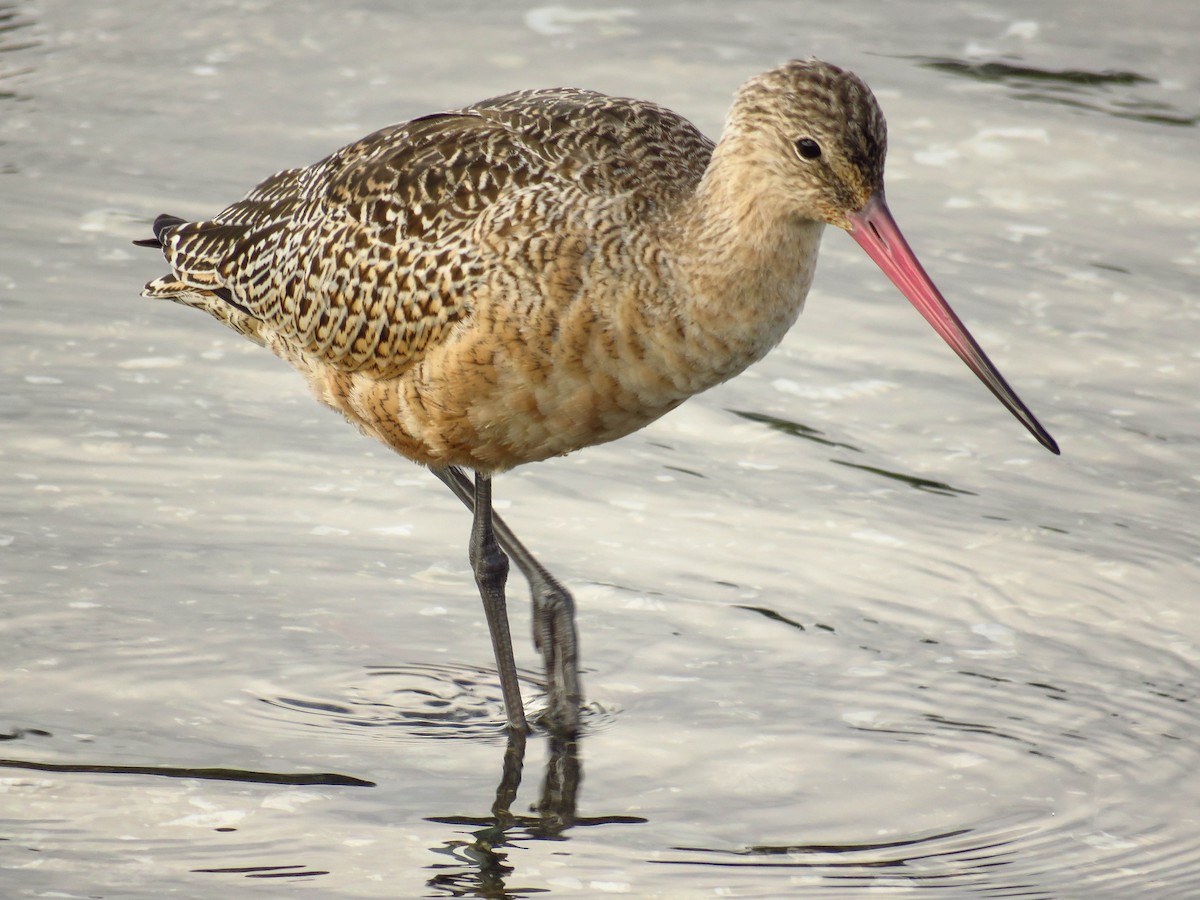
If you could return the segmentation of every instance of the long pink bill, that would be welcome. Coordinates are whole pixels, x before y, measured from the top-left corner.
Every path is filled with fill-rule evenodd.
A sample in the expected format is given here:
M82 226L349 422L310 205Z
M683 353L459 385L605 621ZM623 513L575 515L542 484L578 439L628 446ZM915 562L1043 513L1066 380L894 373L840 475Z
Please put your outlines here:
M948 304L926 273L900 231L885 201L883 191L878 191L868 202L861 212L850 214L851 227L850 234L966 364L1000 401L1030 432L1042 445L1055 454L1060 452L1054 440L1010 387Z

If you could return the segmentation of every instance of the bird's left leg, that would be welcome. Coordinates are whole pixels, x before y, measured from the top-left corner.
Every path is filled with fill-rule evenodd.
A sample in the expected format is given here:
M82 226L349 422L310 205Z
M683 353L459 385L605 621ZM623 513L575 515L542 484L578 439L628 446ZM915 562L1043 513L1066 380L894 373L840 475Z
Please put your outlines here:
M544 658L549 706L544 717L550 728L561 736L574 737L578 732L580 706L583 698L578 669L578 638L575 623L575 604L572 596L526 548L501 518L493 514L491 519L499 544L523 573L530 585L533 609L533 633L535 646ZM468 476L455 466L431 469L435 475L449 487L469 509L475 511L475 492Z

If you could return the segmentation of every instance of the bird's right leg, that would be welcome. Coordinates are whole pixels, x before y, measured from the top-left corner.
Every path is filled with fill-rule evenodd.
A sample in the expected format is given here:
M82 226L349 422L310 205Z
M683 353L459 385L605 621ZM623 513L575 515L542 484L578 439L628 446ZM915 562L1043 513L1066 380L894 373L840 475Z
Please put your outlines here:
M491 500L491 476L477 471L473 491L473 523L469 546L469 556L483 603L493 645L509 726L515 732L525 733L529 730L524 713L513 652L506 607L505 586L510 562L496 539Z
M552 731L571 738L578 733L580 706L583 700L578 668L578 639L575 624L575 604L571 595L525 547L501 518L493 514L492 521L499 544L523 573L530 585L533 608L533 633L535 646L544 658L549 705L545 718ZM475 511L475 494L470 478L460 469L452 466L432 469L435 475L449 487L470 510Z

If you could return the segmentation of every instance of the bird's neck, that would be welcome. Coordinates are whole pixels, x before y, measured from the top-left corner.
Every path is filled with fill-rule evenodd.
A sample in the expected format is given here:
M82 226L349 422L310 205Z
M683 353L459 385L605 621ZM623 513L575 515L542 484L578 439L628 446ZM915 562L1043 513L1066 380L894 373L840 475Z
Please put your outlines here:
M779 342L800 314L814 274L823 223L795 215L781 196L767 189L761 171L733 144L723 141L716 149L701 183L677 214L676 251L685 264L681 268L687 286L680 294L688 308L680 311L697 330L718 340L728 351L714 373L721 380L731 377L762 357Z

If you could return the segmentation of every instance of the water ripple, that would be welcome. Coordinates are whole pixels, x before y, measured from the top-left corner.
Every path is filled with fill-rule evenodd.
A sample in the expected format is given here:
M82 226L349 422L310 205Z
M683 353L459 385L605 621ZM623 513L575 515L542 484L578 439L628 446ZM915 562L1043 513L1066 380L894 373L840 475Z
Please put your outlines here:
M1117 632L1063 633L1050 625L1043 635L994 623L949 630L934 611L905 612L880 603L871 616L822 632L764 607L745 607L776 623L778 640L801 644L807 667L813 670L811 686L797 697L794 672L751 672L762 686L760 698L793 691L788 703L810 709L809 724L832 753L823 763L812 757L802 765L803 783L811 785L810 826L783 823L783 837L722 846L716 840L678 846L652 863L723 870L726 885L743 869L752 880L768 872L806 887L805 897L870 889L875 896L937 887L956 896L1048 898L1200 897L1200 835L1186 799L1200 790L1200 756L1196 712L1200 667L1162 648ZM1167 822L1156 812L1175 802L1180 820ZM769 738L777 727L768 714L758 727ZM858 773L850 786L844 784L846 768ZM795 763L780 760L783 777Z
M1190 127L1200 124L1200 115L1178 109L1171 104L1141 95L1137 90L1159 85L1156 80L1136 72L1116 70L1050 69L999 60L969 60L933 57L915 57L924 67L975 80L1002 84L1015 90L1014 96L1022 100L1051 103L1146 123Z
M1133 836L1118 836L1097 828L1087 815L1078 815L1050 823L1031 817L1000 822L979 822L960 829L884 842L833 844L795 843L734 848L674 847L675 857L650 860L663 865L713 867L800 874L809 890L804 896L843 896L846 890L871 890L873 896L933 888L954 891L954 896L1056 900L1063 897L1120 898L1153 896L1162 900L1195 897L1200 889L1200 857L1194 840L1153 827Z
M495 673L489 669L458 665L410 664L399 666L369 666L340 684L305 695L263 692L257 710L276 722L304 728L318 727L325 733L361 739L364 729L378 729L378 735L397 740L444 739L463 739L502 743L507 739L507 727L502 695ZM546 706L541 684L525 673L521 675L522 692L526 700L526 712L534 726ZM584 707L582 723L585 733L602 729L612 722L618 710L593 702Z

